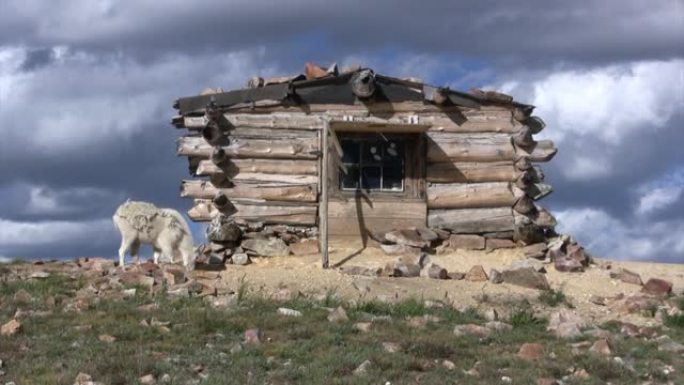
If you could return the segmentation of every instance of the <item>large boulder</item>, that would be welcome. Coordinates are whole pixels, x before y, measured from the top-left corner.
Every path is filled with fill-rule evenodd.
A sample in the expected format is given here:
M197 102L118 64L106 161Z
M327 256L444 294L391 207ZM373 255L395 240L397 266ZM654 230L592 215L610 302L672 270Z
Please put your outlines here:
M251 251L260 256L270 257L277 256L286 256L290 254L290 250L287 244L282 240L278 238L270 238L266 239L246 239L241 243L241 247Z

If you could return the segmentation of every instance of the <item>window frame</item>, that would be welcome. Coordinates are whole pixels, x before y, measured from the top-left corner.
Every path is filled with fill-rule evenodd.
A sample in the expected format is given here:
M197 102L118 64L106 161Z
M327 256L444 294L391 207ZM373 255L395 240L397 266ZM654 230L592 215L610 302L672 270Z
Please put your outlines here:
M368 141L375 141L383 138L403 143L403 177L402 182L403 190L377 190L365 189L360 186L356 189L344 189L340 186L343 171L340 165L341 159L332 145L330 149L332 155L329 167L331 178L329 192L331 197L345 200L361 193L371 198L388 199L402 198L407 199L425 199L426 195L425 190L425 141L423 133L405 133L353 132L336 131L337 138L341 145L343 140ZM359 173L361 173L361 158L359 164ZM358 182L361 183L361 175Z

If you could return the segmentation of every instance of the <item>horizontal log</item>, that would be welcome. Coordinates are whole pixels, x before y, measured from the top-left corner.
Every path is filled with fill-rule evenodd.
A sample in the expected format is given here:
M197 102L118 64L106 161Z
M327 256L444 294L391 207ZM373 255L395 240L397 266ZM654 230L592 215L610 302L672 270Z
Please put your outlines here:
M456 184L434 184L427 187L427 199L428 209L449 208L453 209L472 208L501 207L510 207L515 203L517 199L514 195L510 183L506 182L496 182L492 183Z
M551 160L557 153L557 149L554 144L552 140L541 140L528 147L523 147L515 146L515 152L520 156L527 156L531 162L546 162Z
M278 128L293 128L311 130L316 130L322 127L323 121L321 116L313 115L309 115L303 112L293 113L227 113L223 114L225 121L230 125L234 127ZM195 116L189 116L187 115L182 118L182 124L178 118L174 118L173 121L177 126L198 130L203 128L209 123L209 119L205 115Z
M481 233L505 231L510 231L514 230L514 218L512 208L483 208L481 209L450 209L429 210L428 215L428 226L431 227L445 229L455 233Z
M231 176L219 171L215 173L206 173L200 174L209 176L215 186L223 186L238 183L254 185L271 184L291 185L314 184L318 183L319 177L315 175L299 175L277 174L255 173L238 173Z
M272 203L267 205L263 203L247 204L232 202L230 211L220 211L216 207L210 200L195 200L195 205L188 212L188 216L194 221L210 221L218 215L223 214L235 219L242 220L249 222L261 222L267 224L313 225L315 225L317 209L316 205L311 206L301 205L287 205Z
M231 138L229 145L220 147L228 157L235 158L308 159L316 159L318 156L318 138L305 138L294 140L275 140ZM214 148L206 142L203 138L194 136L186 136L180 138L177 142L177 154L187 156L197 156L209 158L214 153Z
M416 113L466 111L475 110L469 108L455 105L445 106L441 106L425 103L422 101L386 102L378 102L363 104L359 103L354 105L340 104L317 104L295 105L273 105L261 107L257 106L257 112L262 113L305 112L312 113L317 112L328 113L332 111L358 111L372 113L411 112ZM508 106L500 105L481 105L478 110L481 111L507 111L512 114L515 107L512 105ZM228 109L233 113L242 113L255 111L254 106L246 104L242 106L238 106Z
M510 160L516 159L516 152L511 140L510 136L502 134L493 134L485 136L469 135L463 135L459 136L443 134L439 135L428 135L427 148L427 158L428 162L462 161L477 162L492 162Z
M427 165L427 181L435 183L470 183L493 182L502 182L515 181L522 171L516 170L512 162L507 162L484 162L480 163L472 162L447 162L431 163Z
M220 164L220 166L209 160L201 160L197 167L197 175L210 175L222 172L232 178L242 173L259 174L304 175L317 175L317 162L313 160L288 160L256 159L230 159Z
M224 114L225 119L232 127L239 128L271 129L275 131L286 129L297 129L310 132L321 129L323 118L327 116L343 118L347 121L362 124L371 124L397 125L409 123L428 126L430 131L443 132L490 132L513 133L518 132L524 125L512 118L512 111L500 108L462 109L451 107L425 109L423 105L413 110L406 110L402 112L398 110L369 109L361 109L351 106L345 109L337 109L313 111L307 111L275 112L271 114L263 112L241 113L228 113ZM207 126L209 120L204 116L195 116L175 117L173 121L177 127L185 127L192 130L199 130Z
M236 198L241 199L260 199L274 201L315 202L317 198L317 188L315 184L288 186L284 186L279 184L271 185L263 185L257 186L240 184L229 188L217 188L208 181L194 180L187 180L182 182L181 187L181 196L203 199L212 199L216 194L220 192L230 199Z

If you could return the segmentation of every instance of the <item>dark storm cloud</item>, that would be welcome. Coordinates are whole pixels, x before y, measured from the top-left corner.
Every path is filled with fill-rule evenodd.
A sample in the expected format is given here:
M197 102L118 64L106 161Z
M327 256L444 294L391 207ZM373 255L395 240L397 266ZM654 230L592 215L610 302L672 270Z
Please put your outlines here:
M48 48L40 48L36 49L31 49L26 52L26 57L21 65L20 70L24 72L29 72L47 65L51 63L55 59L55 55L53 50Z
M217 0L196 2L169 1L162 4L152 1L119 2L63 1L43 2L38 7L34 1L5 1L0 19L0 43L48 46L64 44L81 49L105 52L116 50L148 59L164 52L204 52L246 49L259 45L272 47L275 52L286 46L291 58L293 53L320 53L326 60L361 52L370 52L388 48L436 54L453 53L519 63L549 63L564 61L595 63L637 59L668 59L682 54L684 27L681 1L553 1L531 0L512 2L474 1L353 1L331 4L327 2L308 1L266 2ZM309 49L296 40L319 42Z

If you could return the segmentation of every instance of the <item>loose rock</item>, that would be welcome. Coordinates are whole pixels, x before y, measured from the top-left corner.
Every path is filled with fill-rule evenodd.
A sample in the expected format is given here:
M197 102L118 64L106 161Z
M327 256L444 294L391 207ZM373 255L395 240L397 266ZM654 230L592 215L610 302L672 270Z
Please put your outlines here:
M475 324L467 324L463 325L456 325L454 329L454 334L458 336L473 335L481 338L485 338L490 336L492 332L489 328Z
M354 375L360 375L365 373L369 370L372 365L371 361L370 360L366 360L360 364L353 372Z
M303 315L300 311L292 309L286 308L282 308L282 307L277 309L277 313L280 315L288 316L293 317L302 317Z
M498 270L494 269L490 269L489 277L489 281L495 284L498 284L503 282L504 280L502 275Z
M409 229L403 230L396 230L389 232L385 234L385 239L390 242L401 245L405 245L414 247L421 248L429 246L429 242L425 241L417 231Z
M650 278L644 285L642 291L650 294L657 295L668 295L672 293L672 283L668 281L662 279L654 278Z
M472 281L476 282L487 281L488 279L487 275L481 265L474 265L468 272L464 278L468 281Z
M319 244L318 240L314 239L306 239L299 242L296 242L289 245L290 250L293 255L307 255L316 254L320 252Z
M20 322L15 319L12 319L0 327L0 335L5 336L10 336L14 335L20 331L22 326Z
M524 343L520 348L517 356L524 360L533 361L541 360L544 356L544 348L542 344L536 343Z
M636 285L642 286L644 284L643 283L639 274L623 268L618 275L617 279L618 278L623 282Z
M612 351L608 342L606 339L598 339L589 349L589 351L597 354L605 356L609 356L612 355Z
M247 265L251 263L251 261L249 257L246 253L237 253L231 256L231 260L234 265Z
M349 319L348 315L343 307L339 306L329 314L327 318L329 322L335 323L344 322L348 321Z
M261 344L263 338L263 334L261 330L259 329L247 329L244 333L244 342L245 344L256 345Z
M503 281L506 283L529 288L541 290L549 290L550 286L544 274L539 273L532 268L528 267L529 268L523 268L512 270L504 270L502 273Z
M268 239L247 239L242 242L241 245L244 249L250 250L261 256L269 257L286 256L290 254L290 249L284 241L278 238L270 238Z
M453 249L464 249L481 250L485 248L485 238L481 236L477 235L457 234L452 234L449 238L449 247Z

